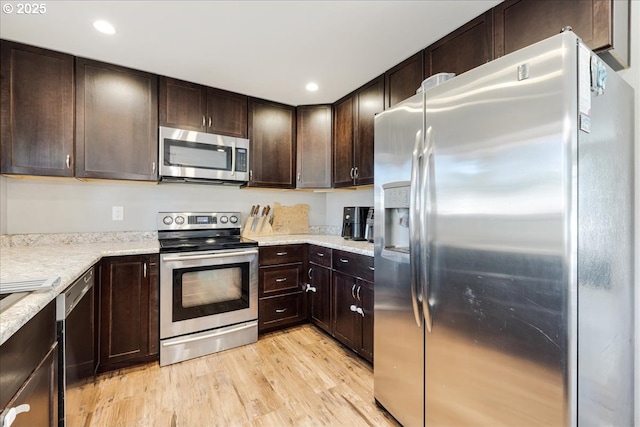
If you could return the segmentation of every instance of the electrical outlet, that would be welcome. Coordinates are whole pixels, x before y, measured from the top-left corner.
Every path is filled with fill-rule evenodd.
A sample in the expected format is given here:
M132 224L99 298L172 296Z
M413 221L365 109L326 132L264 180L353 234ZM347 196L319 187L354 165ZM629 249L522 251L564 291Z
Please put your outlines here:
M121 206L113 206L112 209L112 220L115 221L123 221L124 217L124 208Z

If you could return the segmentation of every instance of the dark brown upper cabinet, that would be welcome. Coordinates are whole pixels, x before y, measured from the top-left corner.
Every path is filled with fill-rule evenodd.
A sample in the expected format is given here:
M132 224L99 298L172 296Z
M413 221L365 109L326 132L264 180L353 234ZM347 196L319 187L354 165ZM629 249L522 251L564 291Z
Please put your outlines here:
M295 139L296 131L295 108L290 106L260 99L250 98L249 103L250 172L249 186L283 188L295 188Z
M333 174L333 187L343 187L357 185L373 184L374 144L374 119L376 114L384 110L385 97L384 86L384 75L381 75L363 86L351 94L334 103Z
M443 72L452 73L458 75L494 59L493 44L493 25L492 12L488 11L462 26L431 45L424 50L424 60L425 78Z
M9 174L21 174L55 176L73 176L74 146L74 56L2 40L0 45L1 89L1 172Z
M334 187L341 187L353 185L353 159L354 117L354 96L351 94L336 102L333 106L334 115L333 140L333 160L332 164L333 174L333 183Z
M158 140L158 100L157 95L158 81L156 75L113 65L76 57L76 177L116 179L157 181Z
M312 105L310 106L300 106L296 108L297 128L297 142L296 146L297 160L296 188L331 188L331 158L332 110L331 105Z
M423 60L424 52L420 51L391 69L385 73L386 109L416 94L417 89L419 88L424 78L424 71Z
M159 117L161 126L219 134L243 138L247 138L247 119L248 97L244 95L239 94L166 77L161 77L159 95Z
M600 0L507 0L494 8L494 32L495 54L499 57L559 33L565 26L570 26L589 48L598 53L610 51L614 46L614 41L621 44L621 58L616 59L605 54L603 58L616 70L626 67L628 58L624 51L628 51L628 18L630 2L626 1ZM621 28L614 27L614 17L616 26Z
M374 119L376 114L384 110L384 75L381 75L364 86L356 92L357 108L354 144L354 181L355 185L373 184L374 172Z

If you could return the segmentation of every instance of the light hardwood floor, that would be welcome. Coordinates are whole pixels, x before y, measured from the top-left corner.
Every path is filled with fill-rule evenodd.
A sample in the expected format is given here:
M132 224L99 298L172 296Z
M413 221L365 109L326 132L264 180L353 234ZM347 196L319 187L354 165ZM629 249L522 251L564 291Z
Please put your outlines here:
M69 401L75 402L68 416L68 427L139 426L178 427L225 426L399 426L391 416L375 404L373 396L373 372L371 366L312 325L307 324L261 336L257 343L160 368L157 363L102 374L93 381L85 383L68 391Z

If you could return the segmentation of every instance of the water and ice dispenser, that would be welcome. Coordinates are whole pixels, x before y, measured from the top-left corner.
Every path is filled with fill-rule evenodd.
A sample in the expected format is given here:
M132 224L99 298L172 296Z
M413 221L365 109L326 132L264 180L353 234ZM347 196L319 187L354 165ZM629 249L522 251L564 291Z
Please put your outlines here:
M384 249L404 253L409 253L409 223L410 191L410 182L406 181L390 183L383 185L384 227Z

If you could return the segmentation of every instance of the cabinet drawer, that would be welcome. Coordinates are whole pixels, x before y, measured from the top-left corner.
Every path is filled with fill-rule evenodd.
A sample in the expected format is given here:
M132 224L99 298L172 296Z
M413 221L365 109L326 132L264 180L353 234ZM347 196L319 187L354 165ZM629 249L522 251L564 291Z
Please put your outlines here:
M279 245L275 246L259 247L259 262L260 266L292 263L303 262L303 245Z
M300 292L278 296L263 298L259 300L259 331L273 329L295 323L304 320L306 316L304 312L304 302L303 298L305 294Z
M373 282L374 278L374 266L373 257L337 250L333 250L333 268L336 270L352 276L361 278L368 281Z
M281 293L286 290L293 291L299 290L298 287L302 266L300 263L283 267L272 267L260 268L260 282L262 285L260 296L277 293Z
M359 261L359 255L352 253L338 250L334 250L332 256L333 268L336 270L352 276L357 276L357 265Z
M320 246L310 245L308 248L308 258L309 262L319 265L329 267L330 269L332 262L332 249Z
M374 282L374 258L367 256L360 256L360 261L358 264L358 273L359 271L358 277L370 282Z

